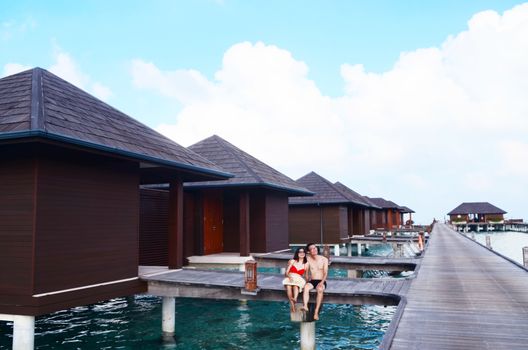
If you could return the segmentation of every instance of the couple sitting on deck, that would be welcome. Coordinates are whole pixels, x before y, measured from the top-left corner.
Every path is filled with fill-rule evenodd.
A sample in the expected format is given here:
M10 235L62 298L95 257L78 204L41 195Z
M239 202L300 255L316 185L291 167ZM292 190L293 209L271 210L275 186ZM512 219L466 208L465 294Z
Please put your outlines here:
M288 262L288 266L285 273L286 277L283 281L289 299L291 312L295 312L295 304L301 289L303 292L303 303L302 310L308 311L309 291L315 288L317 292L316 305L314 312L314 319L318 321L320 308L323 298L323 293L327 285L326 281L328 273L328 260L326 257L319 255L319 249L314 243L310 243L304 248L298 248L295 252L293 259Z

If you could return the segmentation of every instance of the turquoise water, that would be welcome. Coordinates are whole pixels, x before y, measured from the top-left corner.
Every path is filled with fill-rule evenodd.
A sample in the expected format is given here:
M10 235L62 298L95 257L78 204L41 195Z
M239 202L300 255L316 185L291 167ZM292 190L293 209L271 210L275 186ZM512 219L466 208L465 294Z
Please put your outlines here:
M523 232L503 231L496 231L492 232L483 232L475 233L475 237L478 242L486 246L486 236L489 235L491 239L491 245L494 250L514 260L520 264L523 264L522 248L528 246L528 234ZM466 234L471 238L471 233Z
M287 303L255 301L226 301L199 299L176 298L176 344L163 344L161 337L161 298L140 295L132 297L113 299L107 302L65 310L37 318L35 344L36 349L264 349L299 349L299 324L290 322ZM321 318L316 327L317 349L377 349L395 311L395 307L371 306L357 306L325 304L322 311ZM6 322L0 322L0 349L11 349L12 326Z
M126 298L118 298L92 305L73 308L36 318L35 345L36 349L207 349L266 349L299 349L299 324L290 322L288 302L240 301L176 298L176 329L175 344L163 343L161 339L161 298L143 295L139 295ZM324 304L321 315L321 319L316 326L316 337L317 349L323 350L338 349L377 349L397 307L368 305L359 306ZM0 349L11 349L12 324L0 321ZM371 256L387 256L393 251L390 244L372 245L364 255ZM371 277L386 277L386 273L373 271ZM340 277L338 271L334 277Z

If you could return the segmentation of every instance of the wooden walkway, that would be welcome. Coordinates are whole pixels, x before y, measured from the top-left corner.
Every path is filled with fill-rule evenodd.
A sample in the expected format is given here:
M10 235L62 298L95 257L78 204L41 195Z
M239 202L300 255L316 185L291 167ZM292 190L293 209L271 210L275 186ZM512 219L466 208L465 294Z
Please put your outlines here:
M258 273L258 286L260 290L256 295L246 294L242 292L244 286L243 273L232 271L220 271L189 269L170 271L152 276L143 275L141 278L149 283L149 294L161 296L189 297L223 299L237 299L287 301L282 283L283 275ZM410 279L403 278L397 279L387 278L379 279L328 279L328 287L325 293L325 303L362 305L366 304L389 305L400 305L401 295L405 294L410 284Z
M331 269L342 269L371 270L400 271L414 271L421 260L421 258L402 258L380 257L370 257L356 256L352 257L342 256L331 256L331 263L329 267ZM255 255L254 257L257 262L259 267L287 267L287 261L292 258L292 253L271 253L267 254Z
M427 249L415 280L411 284L406 296L407 304L403 311L399 324L390 331L395 334L386 334L384 341L392 349L528 349L528 271L506 260L442 224L436 224Z

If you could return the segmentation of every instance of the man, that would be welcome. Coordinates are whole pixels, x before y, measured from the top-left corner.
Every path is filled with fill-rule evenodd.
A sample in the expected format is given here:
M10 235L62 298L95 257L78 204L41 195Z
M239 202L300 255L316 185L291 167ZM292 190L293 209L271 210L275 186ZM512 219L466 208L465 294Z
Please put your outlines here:
M310 272L310 278L305 285L303 293L303 309L307 311L308 310L309 294L310 290L316 289L317 293L316 302L316 306L314 312L314 320L318 320L320 307L323 299L323 294L327 284L326 281L328 273L328 260L326 257L319 255L319 248L313 243L309 243L305 249L308 254L307 258Z

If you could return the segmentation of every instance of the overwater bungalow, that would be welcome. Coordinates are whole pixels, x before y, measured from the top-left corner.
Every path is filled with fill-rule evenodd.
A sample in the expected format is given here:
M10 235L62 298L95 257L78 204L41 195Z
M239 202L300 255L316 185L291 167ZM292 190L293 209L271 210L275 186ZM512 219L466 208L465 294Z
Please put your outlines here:
M497 223L504 223L504 216L507 212L487 202L464 202L452 210L448 213L451 223L465 224L466 223L486 223L490 222Z
M206 158L227 172L234 174L232 178L220 181L188 182L184 183L184 259L219 253L235 253L243 257L255 253L264 253L288 248L288 196L312 196L311 192L288 177L233 145L220 137L215 135L201 141L188 148ZM142 245L141 265L166 265L166 234L167 226L166 215L169 196L161 185L156 189L142 189L142 196L149 205L142 207L142 223L140 233Z
M339 244L344 242L343 240L350 236L368 233L370 229L370 211L371 205L364 200L361 195L340 183L333 183L314 172L311 172L295 181L300 185L315 193L314 197L292 197L289 201L290 214L289 221L289 240L291 244L297 244L311 242L315 242L327 244Z
M138 237L140 202L140 184L170 183L169 238L169 265L178 267L183 235L183 182L225 179L231 175L203 157L179 145L84 91L43 69L37 68L0 79L0 319L14 320L16 329L29 342L35 316L71 307L146 291L146 284L138 279L139 244Z
M394 228L399 228L402 224L402 217L400 209L400 206L393 202L380 197L375 198L367 197L368 199L376 205L382 209L375 213L376 217L375 224L374 223L376 229L381 229L390 230Z

